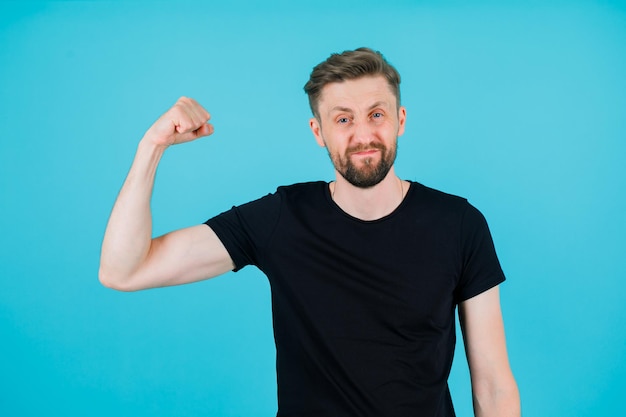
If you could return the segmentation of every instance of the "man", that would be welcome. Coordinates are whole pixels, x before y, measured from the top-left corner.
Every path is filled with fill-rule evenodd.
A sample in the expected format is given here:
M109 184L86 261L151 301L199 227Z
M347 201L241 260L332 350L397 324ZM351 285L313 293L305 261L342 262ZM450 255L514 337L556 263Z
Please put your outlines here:
M455 346L455 309L457 304L472 378L475 416L520 416L519 394L508 363L498 289L504 279L485 220L467 201L400 178L394 172L397 138L405 131L406 109L400 105L399 74L378 52L362 48L332 55L314 69L305 87L313 113L309 126L319 146L326 147L335 168L335 181L298 184L280 188L273 194L229 210L201 224L152 239L150 201L155 172L161 155L168 146L193 140L214 133L208 114L194 99L182 98L153 124L140 142L135 159L111 214L103 242L99 280L111 288L127 291L195 282L254 264L267 275L271 285L277 363L279 416L454 416L447 382Z

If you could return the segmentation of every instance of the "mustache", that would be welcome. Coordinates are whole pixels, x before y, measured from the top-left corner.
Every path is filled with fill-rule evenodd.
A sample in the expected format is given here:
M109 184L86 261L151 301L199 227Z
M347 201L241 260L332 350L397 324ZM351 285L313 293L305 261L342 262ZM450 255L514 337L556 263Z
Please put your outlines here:
M386 150L386 148L384 144L377 142L371 142L373 143L365 144L359 144L352 147L347 148L346 151L347 154L358 152L360 152L377 149L382 151Z

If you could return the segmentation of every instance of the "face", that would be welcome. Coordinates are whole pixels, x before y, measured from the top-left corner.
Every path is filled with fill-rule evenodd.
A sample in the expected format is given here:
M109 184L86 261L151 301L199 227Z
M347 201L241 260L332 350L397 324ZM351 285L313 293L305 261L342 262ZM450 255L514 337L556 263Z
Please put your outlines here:
M322 90L318 106L318 118L310 119L310 127L319 145L327 148L330 157L337 172L355 187L368 188L377 184L385 178L395 161L397 145L397 137L403 134L406 115L404 107L397 108L397 101L384 76L372 76L325 85Z

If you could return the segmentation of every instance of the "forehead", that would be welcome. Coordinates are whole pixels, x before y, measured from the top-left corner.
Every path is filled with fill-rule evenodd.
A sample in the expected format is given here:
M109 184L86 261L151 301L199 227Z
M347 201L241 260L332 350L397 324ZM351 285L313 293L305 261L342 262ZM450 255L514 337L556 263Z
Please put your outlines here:
M319 109L321 113L326 113L336 107L347 108L357 110L361 108L367 108L373 103L379 102L390 107L395 104L396 99L386 79L382 76L368 76L346 81L329 83L322 88L319 103Z

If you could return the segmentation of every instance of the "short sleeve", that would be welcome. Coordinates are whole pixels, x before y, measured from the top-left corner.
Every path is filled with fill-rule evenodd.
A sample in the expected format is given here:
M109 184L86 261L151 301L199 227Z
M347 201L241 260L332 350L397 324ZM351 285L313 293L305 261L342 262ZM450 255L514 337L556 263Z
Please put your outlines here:
M259 257L271 236L280 215L281 197L277 192L254 201L239 206L235 206L228 210L210 219L205 222L216 234L228 252L235 265L233 271L237 271L248 265L259 265Z
M505 277L496 253L492 237L485 218L480 211L468 203L468 206L463 216L460 239L462 260L461 275L455 293L455 301L459 303L475 296L503 282Z

